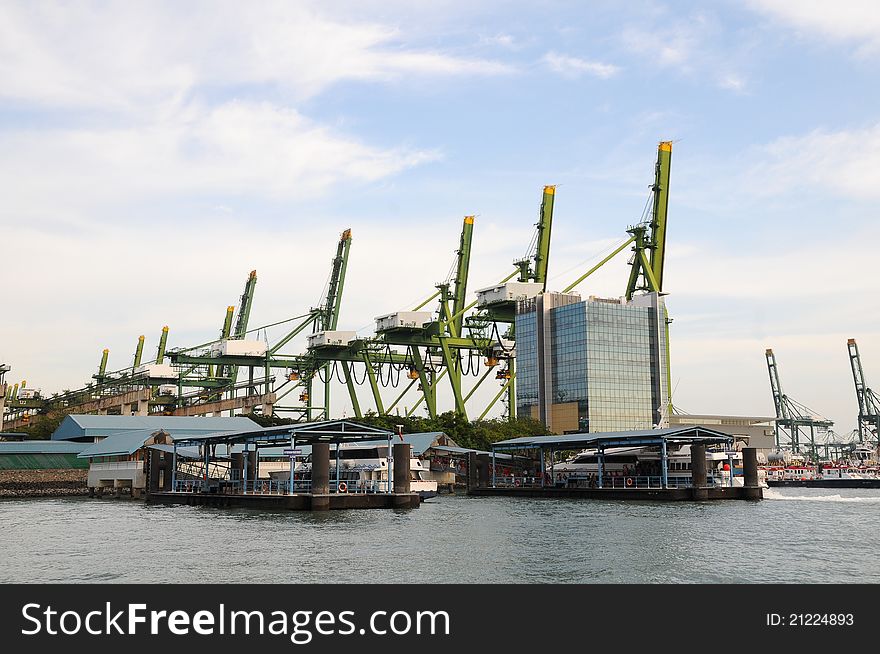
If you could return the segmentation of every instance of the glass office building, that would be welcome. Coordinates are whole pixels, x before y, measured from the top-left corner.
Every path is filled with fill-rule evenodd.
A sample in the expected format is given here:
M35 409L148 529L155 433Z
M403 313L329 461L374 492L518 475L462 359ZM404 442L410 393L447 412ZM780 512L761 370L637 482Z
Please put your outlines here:
M544 422L554 433L619 431L650 428L654 425L666 423L668 396L666 308L662 296L652 293L635 297L631 300L590 298L583 301L577 294L546 294L519 303L516 318L517 352L517 410L519 415L531 416Z

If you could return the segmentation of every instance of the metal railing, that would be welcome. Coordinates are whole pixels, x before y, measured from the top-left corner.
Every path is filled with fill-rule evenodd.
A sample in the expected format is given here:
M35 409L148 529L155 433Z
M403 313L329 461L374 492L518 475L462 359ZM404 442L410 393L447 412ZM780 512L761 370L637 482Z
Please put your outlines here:
M349 480L341 479L338 485L335 480L330 480L330 492L335 492L353 494L366 494L387 493L388 482L384 480ZM344 489L340 484L345 484Z
M118 461L116 462L93 462L89 465L91 470L143 470L144 466L144 461Z
M201 493L205 485L205 481L201 479L179 479L175 481L173 492L186 493Z
M185 493L198 493L211 492L225 494L271 495L277 494L284 495L291 493L291 484L289 479L267 479L247 480L235 479L231 480L217 479L188 478L176 480L173 488L174 492ZM388 482L384 480L347 480L343 479L338 483L332 478L329 483L329 493L366 494L387 493ZM312 483L310 479L296 479L293 483L292 493L310 493L312 489Z
M581 473L574 473L560 479L542 481L540 477L528 476L495 476L495 487L550 488L565 488L574 489L595 488L625 490L630 489L649 489L654 490L664 488L662 476L630 475L626 476L612 475L604 475L600 486L598 476ZM665 488L689 488L693 486L691 477L669 476ZM709 475L707 479L707 487L724 485L726 481Z

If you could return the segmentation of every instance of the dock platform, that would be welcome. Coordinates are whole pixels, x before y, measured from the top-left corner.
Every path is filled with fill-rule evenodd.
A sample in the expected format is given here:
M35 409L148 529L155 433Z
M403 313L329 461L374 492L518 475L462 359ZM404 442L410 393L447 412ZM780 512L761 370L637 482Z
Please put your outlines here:
M697 425L621 432L576 433L572 434L527 436L495 442L491 446L491 454L470 453L468 467L468 494L476 496L567 498L649 501L762 500L763 491L759 483L756 450L748 447L742 448L743 472L741 483L734 483L733 455L740 453L733 449L733 436L704 426ZM657 473L640 472L634 469L609 472L606 467L606 454L618 448L651 452L657 459ZM571 477L553 474L557 452L595 452L596 472ZM500 450L517 451L525 461L523 472L499 470L495 454ZM708 475L707 445L727 456L726 474L717 479ZM686 448L688 453L688 472L684 475L670 475L668 454Z
M636 488L621 489L609 488L497 487L473 487L468 490L469 495L481 497L495 496L508 497L527 497L616 500L637 501L691 501L714 500L758 500L763 498L762 488L758 487L712 487L697 489L691 487L687 488L648 489Z
M275 494L269 495L251 494L184 493L165 491L150 493L147 497L147 503L168 505L177 504L223 508L242 508L293 511L399 508L405 509L416 508L420 505L420 497L418 493L401 493L349 494L341 493L313 494L304 493L292 494Z

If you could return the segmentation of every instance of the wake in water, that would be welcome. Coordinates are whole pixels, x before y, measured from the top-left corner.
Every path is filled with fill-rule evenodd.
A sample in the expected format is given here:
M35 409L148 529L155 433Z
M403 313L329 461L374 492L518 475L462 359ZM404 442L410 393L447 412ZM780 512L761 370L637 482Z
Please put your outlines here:
M763 491L763 499L770 500L801 501L822 502L851 503L880 503L880 495L867 497L851 496L846 496L839 494L807 495L792 495L781 491L778 489L768 488Z

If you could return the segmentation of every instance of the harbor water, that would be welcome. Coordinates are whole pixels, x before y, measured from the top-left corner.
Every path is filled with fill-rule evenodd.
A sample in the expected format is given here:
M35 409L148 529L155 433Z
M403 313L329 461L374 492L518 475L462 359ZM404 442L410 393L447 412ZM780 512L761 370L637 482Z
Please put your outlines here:
M0 500L0 582L339 582L343 583L570 582L880 582L880 569L873 560L880 549L880 490L767 489L763 502L648 503L518 498L442 496L409 511L379 510L281 513L179 506L150 506L138 501L76 498Z

